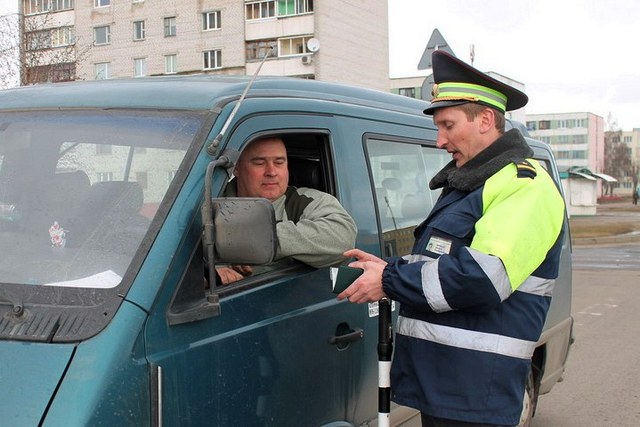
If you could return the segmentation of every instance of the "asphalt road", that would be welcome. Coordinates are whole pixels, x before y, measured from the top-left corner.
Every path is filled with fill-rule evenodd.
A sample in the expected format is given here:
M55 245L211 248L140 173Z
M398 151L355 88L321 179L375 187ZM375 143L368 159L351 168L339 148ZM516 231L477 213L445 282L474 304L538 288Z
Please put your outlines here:
M567 427L640 426L640 312L640 245L633 246L592 248L574 248L574 265L572 310L576 340L571 350L563 382L557 384L549 394L540 397L536 415L533 420L532 427Z

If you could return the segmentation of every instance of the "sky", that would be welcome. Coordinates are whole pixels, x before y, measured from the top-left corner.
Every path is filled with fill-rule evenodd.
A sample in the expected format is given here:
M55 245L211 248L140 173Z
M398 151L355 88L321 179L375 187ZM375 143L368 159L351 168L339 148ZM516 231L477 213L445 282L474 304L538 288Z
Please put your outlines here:
M17 1L13 0L0 0L0 15L2 15L10 13L16 13L17 11L18 5Z
M617 129L628 130L640 127L640 2L636 0L538 0L532 1L498 0L389 0L390 77L403 77L431 74L430 70L417 70L417 66L433 30L437 28L456 56L470 64L470 46L474 44L475 56L473 66L483 71L493 71L525 84L525 90L529 97L526 114L591 112L604 118L606 128L611 119L617 121Z

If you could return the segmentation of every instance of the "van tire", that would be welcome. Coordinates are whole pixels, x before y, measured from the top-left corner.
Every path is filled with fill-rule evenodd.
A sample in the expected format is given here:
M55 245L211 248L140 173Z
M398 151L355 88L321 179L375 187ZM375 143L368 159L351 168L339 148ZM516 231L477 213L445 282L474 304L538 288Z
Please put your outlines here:
M530 427L536 409L538 397L538 389L536 386L532 368L529 372L525 385L525 389L523 403L523 407L518 427Z

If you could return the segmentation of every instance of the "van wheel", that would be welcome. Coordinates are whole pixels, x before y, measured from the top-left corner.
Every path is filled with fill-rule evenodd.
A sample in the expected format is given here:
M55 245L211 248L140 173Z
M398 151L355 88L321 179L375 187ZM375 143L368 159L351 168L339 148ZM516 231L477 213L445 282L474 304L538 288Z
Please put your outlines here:
M534 413L537 405L538 395L538 390L535 384L533 372L534 371L530 370L526 381L525 388L523 403L523 407L518 427L530 427Z

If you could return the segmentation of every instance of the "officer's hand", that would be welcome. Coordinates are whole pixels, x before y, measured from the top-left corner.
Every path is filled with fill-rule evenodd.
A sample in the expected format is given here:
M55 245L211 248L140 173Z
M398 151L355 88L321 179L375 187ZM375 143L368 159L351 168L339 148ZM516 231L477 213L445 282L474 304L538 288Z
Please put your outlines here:
M385 265L387 264L387 262L373 255L358 249L352 249L347 251L342 254L346 257L351 258L355 258L359 261L366 261L378 263ZM355 266L356 265L349 265L355 267Z
M337 296L339 300L347 299L353 303L362 303L379 301L383 298L387 297L382 288L382 273L387 263L379 258L360 251L363 255L369 255L371 258L364 256L360 259L370 259L366 261L355 261L349 264L350 267L362 268L365 272L346 289ZM359 257L355 253L348 256L354 256ZM346 251L348 253L353 251Z

